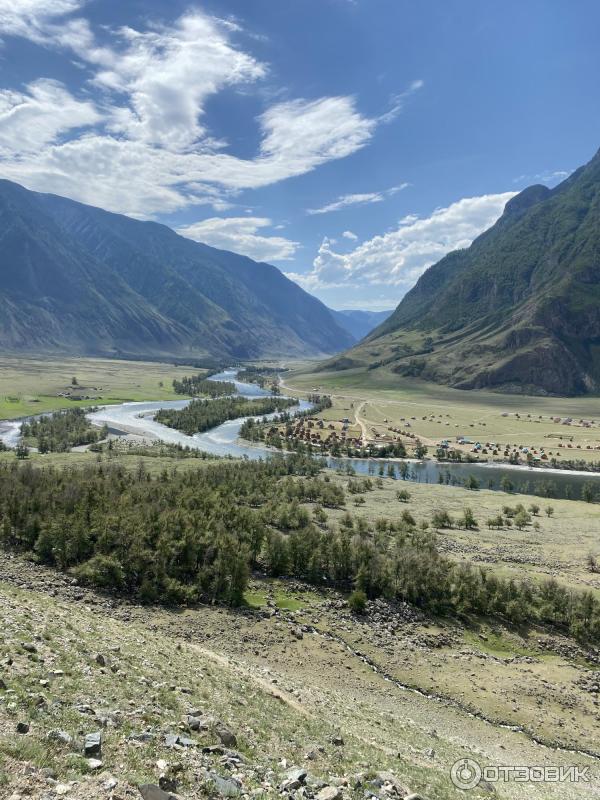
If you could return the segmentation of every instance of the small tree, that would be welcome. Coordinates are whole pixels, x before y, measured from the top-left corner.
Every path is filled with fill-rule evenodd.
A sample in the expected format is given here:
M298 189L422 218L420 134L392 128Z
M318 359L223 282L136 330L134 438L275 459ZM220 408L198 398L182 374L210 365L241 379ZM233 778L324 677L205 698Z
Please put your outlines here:
M502 491L509 493L513 491L514 487L513 483L507 475L503 475L500 481L500 487Z
M525 509L520 509L516 514L514 518L514 522L517 528L521 530L529 524L531 520L530 516Z
M364 614L366 609L367 597L364 591L360 590L356 590L348 597L348 605L351 611L356 614Z
M465 479L464 484L465 488L469 490L478 490L480 487L480 483L478 479L473 475L471 474Z
M537 516L539 514L540 510L540 506L536 504L532 503L529 507L529 511L533 516Z
M71 385L73 386L77 386L79 385L78 380L76 376L73 376L71 380Z
M396 496L397 500L401 502L406 503L410 500L411 495L408 491L403 489L404 490L399 490L396 492Z
M554 509L552 506L548 506L547 508L546 506L545 512L548 518L552 517L554 513Z
M30 452L28 447L22 443L19 443L16 448L15 453L18 460L24 460L28 458Z
M466 507L463 512L463 517L461 523L463 528L470 530L474 529L478 527L477 521L471 508Z

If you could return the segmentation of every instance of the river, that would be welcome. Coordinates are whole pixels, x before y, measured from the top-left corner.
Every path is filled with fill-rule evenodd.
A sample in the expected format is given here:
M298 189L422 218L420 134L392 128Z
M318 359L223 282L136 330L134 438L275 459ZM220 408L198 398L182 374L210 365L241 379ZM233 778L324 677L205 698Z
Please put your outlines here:
M190 436L156 422L154 416L160 408L184 408L191 400L185 400L132 402L101 407L89 415L90 420L99 427L105 424L112 430L141 436L196 449L220 456L246 457L254 460L271 455L276 451L261 444L245 444L239 440L240 429L246 417L226 422L209 431ZM406 480L424 483L443 483L462 486L467 477L474 476L482 488L500 489L500 482L505 475L512 483L515 491L550 497L580 499L583 484L591 480L598 481L600 473L579 473L539 468L514 467L489 463L466 464L468 463L446 464L430 460L405 462L409 468ZM399 472L399 460L328 458L328 466L362 475L377 476L382 468L387 476L389 465ZM249 399L269 396L269 392L256 385L237 381L237 370L227 370L212 376L213 380L234 381L238 394ZM0 439L13 448L18 442L21 421L0 421ZM289 411L293 414L310 409L312 404L302 399L297 409Z

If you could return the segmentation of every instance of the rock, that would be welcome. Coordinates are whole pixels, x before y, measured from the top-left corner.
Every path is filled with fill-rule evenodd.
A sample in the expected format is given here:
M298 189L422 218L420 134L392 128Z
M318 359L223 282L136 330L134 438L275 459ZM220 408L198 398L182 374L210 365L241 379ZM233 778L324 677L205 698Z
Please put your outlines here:
M338 800L342 797L342 793L339 787L330 786L326 786L319 791L317 795L317 800Z
M94 758L91 758L87 759L87 764L90 770L92 771L96 771L101 768L103 764L102 760Z
M57 778L57 774L55 770L51 768L47 767L45 767L40 770L40 773L44 778L54 780Z
M23 642L21 645L23 649L27 652L35 654L36 652L37 654L37 648L34 643L28 642Z
M331 742L334 745L339 746L343 746L344 744L344 740L342 736L340 735L336 735L332 737Z
M102 737L101 732L94 732L86 735L84 742L84 753L86 757L92 757L101 755Z
M71 735L65 731L61 730L51 730L46 734L46 738L51 741L66 745L72 745L73 739Z
M60 783L55 786L53 790L56 795L61 796L65 796L71 791L72 787L67 784Z
M326 787L327 785L325 781L313 775L309 774L305 780L305 785L310 788L314 791L317 792Z
M5 691L7 688L7 686L5 682L1 677L0 680L0 691Z
M167 734L165 737L165 745L168 747L174 747L178 744L179 738L180 737L176 734Z
M222 743L227 747L235 747L237 744L237 739L235 735L225 725L221 724L215 727L215 732Z
M146 731L147 732L133 733L126 738L130 741L135 741L143 743L149 742L156 737L153 733Z
M297 767L293 767L288 769L286 773L286 779L291 780L297 781L301 784L305 782L307 775L307 770Z
M223 797L238 797L241 793L241 786L238 781L232 778L225 778L213 772L208 772L208 778L213 784L217 792Z
M20 721L22 722L18 722L16 728L16 732L23 735L28 733L30 729L30 725L26 722Z
M174 777L168 774L164 773L159 776L159 788L167 792L172 792L176 791L177 787L177 783Z
M106 659L104 655L100 653L97 653L95 657L95 661L99 666L104 667L106 666Z
M409 790L404 787L398 780L394 774L388 771L379 771L371 782L376 786L381 787L385 785L389 786L398 796L403 797L409 794Z
M295 791L303 785L307 776L307 771L304 769L296 767L292 767L285 772L286 777L280 785L280 791L285 792Z
M177 800L176 796L165 791L155 784L145 784L138 787L143 800Z

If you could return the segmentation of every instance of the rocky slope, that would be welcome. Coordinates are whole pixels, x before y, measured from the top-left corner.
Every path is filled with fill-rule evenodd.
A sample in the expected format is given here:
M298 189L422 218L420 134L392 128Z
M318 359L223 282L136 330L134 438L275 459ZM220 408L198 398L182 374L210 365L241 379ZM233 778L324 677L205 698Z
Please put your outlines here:
M362 365L372 367L387 366L399 374L420 377L464 389L490 388L514 392L573 395L600 391L600 153L554 189L533 185L509 201L501 218L466 250L453 252L426 271L389 319L369 336L365 343L334 363L339 369Z
M464 676L477 675L488 688L494 687L494 674L513 673L514 705L533 702L541 689L550 714L556 701L546 680L534 677L541 660L532 658L499 658L462 643L461 630L452 626L442 631L410 607L376 601L358 621L334 594L317 595L301 584L289 585L284 596L280 586L256 582L254 593L265 592L265 603L237 612L211 607L180 611L140 606L99 595L78 586L70 578L0 553L0 621L4 627L0 648L0 796L14 800L68 798L75 800L190 800L200 797L281 797L285 800L438 799L465 797L449 780L451 764L467 755L486 763L597 764L580 752L543 747L520 728L477 711L477 692L455 677L455 697L405 685L399 674L414 664L425 683L448 670ZM496 785L498 797L580 798L594 796L598 784ZM595 696L574 683L590 672L564 665L563 676L572 675L567 689L554 688L579 714ZM487 799L495 787L483 783L468 796Z

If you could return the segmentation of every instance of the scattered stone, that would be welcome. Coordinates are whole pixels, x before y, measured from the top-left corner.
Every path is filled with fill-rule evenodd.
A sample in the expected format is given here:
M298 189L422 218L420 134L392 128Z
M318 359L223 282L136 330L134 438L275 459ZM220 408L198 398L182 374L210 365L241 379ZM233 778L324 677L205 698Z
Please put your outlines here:
M0 691L5 691L7 688L7 686L5 682L1 677L0 680Z
M336 735L332 737L331 742L334 745L339 746L343 746L344 744L344 740L342 736L340 735Z
M94 758L88 758L87 761L88 768L92 771L96 771L101 768L103 764L102 760Z
M22 721L17 723L16 729L16 733L24 735L28 733L30 729L29 723L25 722Z
M330 786L326 786L320 790L317 795L317 800L338 800L342 797L342 793L339 787Z
M237 746L237 739L234 733L227 728L226 726L221 724L215 727L215 732L222 743L227 747L233 747Z
M101 755L102 737L101 732L94 732L86 735L84 742L84 753L86 757L92 757Z
M238 797L241 793L241 786L239 782L232 778L225 778L213 772L208 772L208 778L213 784L217 792L223 797Z
M158 786L154 784L145 784L138 787L143 800L177 800L176 796L163 790Z
M65 731L61 730L51 730L46 734L46 738L50 741L53 741L61 744L68 745L72 745L73 739L71 735Z
M394 774L388 771L379 771L371 782L373 784L378 787L387 786L397 795L401 797L404 797L409 794L409 790L404 787L398 780Z
M172 792L176 791L177 787L177 783L174 776L164 773L159 776L159 788L167 792Z
M104 655L100 653L97 653L95 657L95 661L99 666L104 667L106 666L106 659Z
M37 654L37 649L36 645L30 642L23 642L21 645L23 649L27 652L35 654L36 652Z

